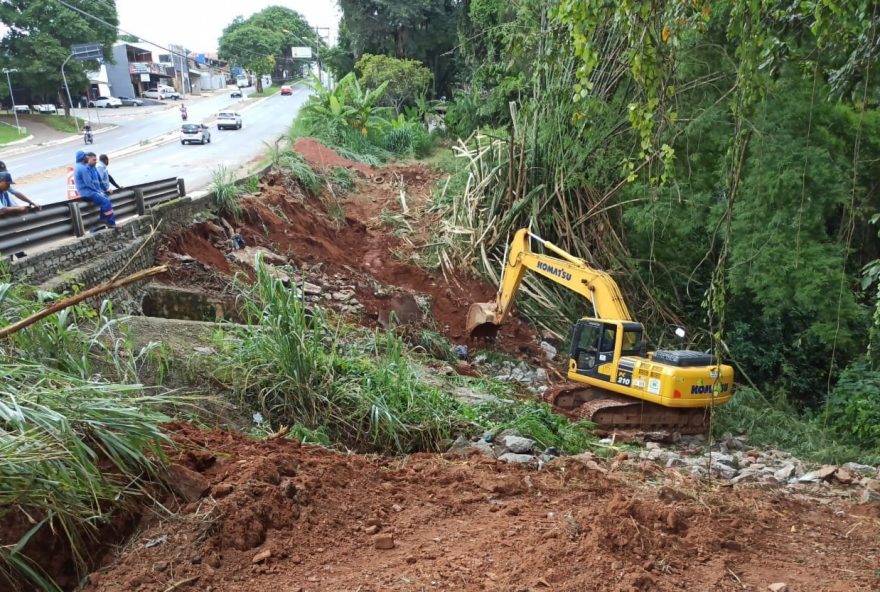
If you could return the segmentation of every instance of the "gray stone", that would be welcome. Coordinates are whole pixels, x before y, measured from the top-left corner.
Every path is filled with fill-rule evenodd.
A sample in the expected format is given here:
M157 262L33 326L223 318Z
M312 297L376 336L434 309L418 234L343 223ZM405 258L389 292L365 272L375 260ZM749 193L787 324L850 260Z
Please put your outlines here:
M734 463L734 456L729 454L719 453L712 453L711 458L713 464L718 463L730 466Z
M322 287L308 282L303 282L302 289L305 294L313 296L320 295L322 292Z
M827 480L831 478L837 470L837 465L825 465L820 468L806 474L799 478L799 481L803 483L815 482L819 482Z
M477 450L481 455L491 458L495 458L495 453L492 445L482 439L479 440L471 444L471 449Z
M500 440L501 444L510 452L518 454L523 454L532 452L535 448L535 441L530 439L512 435L509 435Z
M648 450L657 449L661 448L660 444L656 442L646 442L644 447Z
M737 475L737 471L732 467L719 461L714 460L711 467L712 472L723 479L728 480L733 479Z
M557 349L551 344L545 341L540 342L540 346L544 352L546 357L548 361L552 361L557 354Z
M495 437L495 442L503 442L504 438L508 436L521 436L517 429L512 428L508 428L498 433Z
M748 470L744 470L730 480L730 484L736 484L744 482L754 482L758 480L758 473L754 471Z
M792 464L786 464L785 466L778 470L774 472L774 476L777 480L782 481L786 481L792 477L795 473L795 466Z
M531 455L525 454L519 454L508 452L498 457L498 460L508 463L517 464L529 464L537 462L535 457Z
M853 473L856 473L864 477L874 477L878 475L878 468L868 465L851 462L843 465L844 468Z
M466 455L470 452L471 448L471 442L465 437L460 435L456 439L452 445L447 451L447 454L456 455Z
M538 368L534 374L534 382L545 383L549 380L546 370L543 368Z
M665 463L667 468L687 466L686 462L682 460L680 456L672 452L669 452Z

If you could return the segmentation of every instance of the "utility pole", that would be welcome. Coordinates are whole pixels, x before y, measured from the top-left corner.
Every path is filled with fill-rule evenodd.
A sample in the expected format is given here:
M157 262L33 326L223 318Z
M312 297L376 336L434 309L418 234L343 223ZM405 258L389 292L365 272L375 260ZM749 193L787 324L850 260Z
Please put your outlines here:
M320 56L320 46L323 38L320 31L327 31L327 36L329 41L330 27L321 27L315 26L313 28L318 39L318 41L316 44L316 55L318 66L319 73L318 77L322 84L324 84L321 61Z
M17 130L21 133L21 127L20 127L16 109L15 108L15 102L12 89L11 82L10 74L18 71L17 69L13 69L3 68L2 72L6 74L9 90L11 103L16 125Z
M61 67L61 71L65 87L68 100L68 105L75 123L76 129L79 134L80 130L78 123L78 118L72 114L73 105L69 88L64 69L66 63L76 54L72 53L64 60Z

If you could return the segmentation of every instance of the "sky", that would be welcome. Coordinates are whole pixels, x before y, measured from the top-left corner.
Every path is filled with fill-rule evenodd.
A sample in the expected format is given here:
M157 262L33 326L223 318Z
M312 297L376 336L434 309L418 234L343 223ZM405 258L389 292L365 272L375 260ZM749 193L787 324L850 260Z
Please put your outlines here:
M335 40L339 17L337 0L243 0L228 3L221 0L116 0L120 32L126 31L150 42L162 45L173 44L181 45L194 52L214 52L223 29L238 15L246 17L268 6L281 5L301 13L312 26L331 28L331 45Z

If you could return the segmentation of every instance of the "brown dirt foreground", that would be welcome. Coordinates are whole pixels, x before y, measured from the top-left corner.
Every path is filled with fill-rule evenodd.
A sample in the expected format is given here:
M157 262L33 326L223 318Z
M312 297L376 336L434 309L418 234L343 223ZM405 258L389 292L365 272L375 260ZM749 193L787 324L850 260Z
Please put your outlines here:
M470 590L503 591L577 591L766 590L771 583L786 582L791 592L868 590L879 589L880 543L876 508L814 506L760 490L703 489L675 473L621 472L602 462L578 456L555 462L539 471L478 459L448 459L434 455L415 455L397 460L358 455L345 455L284 440L253 441L234 433L200 430L186 423L169 426L181 449L177 461L192 470L190 479L209 489L172 519L149 516L116 562L91 575L88 592L195 590L221 592L271 590L276 592Z

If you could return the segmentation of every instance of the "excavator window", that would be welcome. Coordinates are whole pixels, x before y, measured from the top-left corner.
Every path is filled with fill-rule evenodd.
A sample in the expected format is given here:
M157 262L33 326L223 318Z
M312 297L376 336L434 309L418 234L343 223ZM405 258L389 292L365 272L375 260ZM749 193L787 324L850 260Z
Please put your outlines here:
M625 329L623 333L621 356L640 356L642 347L642 330Z
M574 356L579 371L589 371L595 368L597 364L597 358L601 343L600 344L603 333L601 324L594 322L579 323L576 327L577 331L574 352Z

